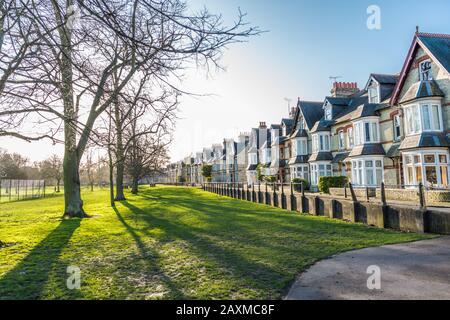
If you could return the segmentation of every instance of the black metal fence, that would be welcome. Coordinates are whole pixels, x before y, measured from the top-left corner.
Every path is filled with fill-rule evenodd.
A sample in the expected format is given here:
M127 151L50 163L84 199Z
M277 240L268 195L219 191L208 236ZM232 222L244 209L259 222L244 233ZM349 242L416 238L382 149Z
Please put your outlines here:
M5 179L0 179L0 202L6 202L22 200L26 199L43 198L46 194L45 190L46 186L44 180L27 180Z

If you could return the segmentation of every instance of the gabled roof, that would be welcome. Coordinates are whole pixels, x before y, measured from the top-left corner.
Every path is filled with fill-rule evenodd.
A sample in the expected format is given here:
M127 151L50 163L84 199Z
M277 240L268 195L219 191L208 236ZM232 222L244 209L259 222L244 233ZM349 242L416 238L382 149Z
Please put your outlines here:
M379 74L372 73L370 78L374 78L379 84L389 84L394 85L397 83L399 76L397 75Z
M401 89L403 86L411 66L414 61L415 54L419 46L423 48L432 58L435 62L449 74L450 74L450 34L439 34L421 33L417 32L414 37L406 59L399 77L399 80L396 85L391 100L391 105L395 105L398 101Z
M419 40L430 52L433 56L442 66L450 74L450 35L446 34L435 34L419 33L418 36Z
M324 116L323 103L324 102L319 102L305 101L299 100L297 105L304 119L309 130L311 130L317 121L318 121ZM296 123L298 120L298 113L295 120Z
M286 131L288 134L292 131L294 123L294 120L292 119L282 119L282 125L286 126Z

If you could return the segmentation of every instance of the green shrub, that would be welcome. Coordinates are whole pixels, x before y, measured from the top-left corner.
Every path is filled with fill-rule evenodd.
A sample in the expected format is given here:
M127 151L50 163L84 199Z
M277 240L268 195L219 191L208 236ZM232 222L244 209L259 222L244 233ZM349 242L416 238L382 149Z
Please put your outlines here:
M277 182L277 178L274 176L266 176L264 177L265 181L265 182L269 183L273 183Z
M301 192L301 185L299 184L303 183L304 188L305 192L307 190L309 190L310 186L309 182L307 180L298 178L294 178L292 181L294 190L297 192Z
M326 177L324 176L319 178L319 182L318 185L319 191L325 193L329 193L329 189L332 188L342 188L347 184L348 180L348 178L344 176L342 176Z
M186 181L185 177L183 176L178 176L177 180L179 184L180 183L185 183Z
M204 178L207 178L205 179L211 178L212 174L212 165L204 165L202 168L202 174Z

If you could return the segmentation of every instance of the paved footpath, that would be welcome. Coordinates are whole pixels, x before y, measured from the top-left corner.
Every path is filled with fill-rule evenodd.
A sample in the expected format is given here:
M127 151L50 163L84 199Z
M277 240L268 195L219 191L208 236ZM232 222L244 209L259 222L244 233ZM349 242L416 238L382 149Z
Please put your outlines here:
M299 277L291 288L285 299L290 300L341 300L345 299L356 300L430 299L434 300L443 299L450 299L450 237L442 237L437 239L421 241L407 244L391 245L375 248L364 249L341 254L317 263ZM381 290L369 290L367 286L368 278L372 275L367 273L367 267L377 265L381 271Z

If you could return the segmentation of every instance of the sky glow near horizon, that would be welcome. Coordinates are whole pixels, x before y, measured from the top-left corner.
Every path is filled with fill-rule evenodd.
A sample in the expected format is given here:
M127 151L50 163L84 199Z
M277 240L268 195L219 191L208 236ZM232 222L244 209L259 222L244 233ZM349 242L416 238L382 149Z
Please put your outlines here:
M232 45L224 53L222 64L227 71L213 71L208 77L205 70L190 69L183 84L183 90L206 95L201 97L185 96L181 100L179 116L170 151L172 161L177 161L214 144L222 143L224 138L236 138L240 132L248 132L262 121L268 124L277 123L288 114L288 103L285 98L291 99L294 106L299 96L303 100L323 101L331 88L330 76L342 76L338 81L357 82L360 88L364 87L370 73L394 74L400 72L417 24L423 32L450 33L450 0L433 0L426 2L414 0L389 1L385 0L376 1L356 0L341 1L325 0L287 0L283 1L267 0L190 0L191 8L207 7L211 12L223 14L225 22L230 22L237 16L238 8L248 13L247 19L250 23L268 31L246 42ZM25 155L33 161L43 160L54 153L63 155L63 145L54 146L48 141L28 143L16 139L0 138L0 148ZM381 30L368 30L367 25L367 7L377 5L381 10Z

